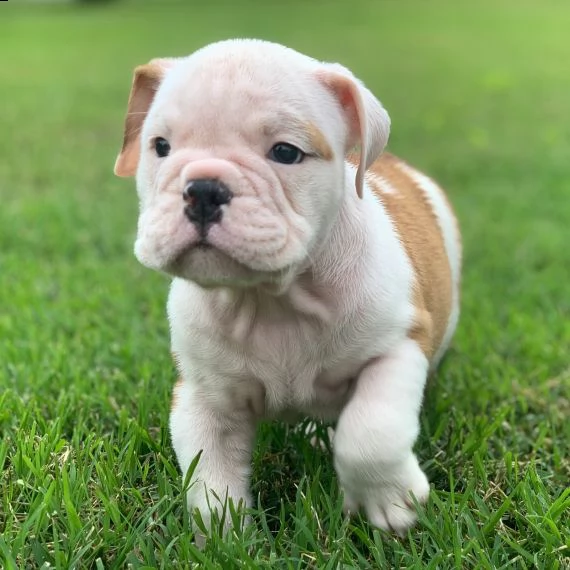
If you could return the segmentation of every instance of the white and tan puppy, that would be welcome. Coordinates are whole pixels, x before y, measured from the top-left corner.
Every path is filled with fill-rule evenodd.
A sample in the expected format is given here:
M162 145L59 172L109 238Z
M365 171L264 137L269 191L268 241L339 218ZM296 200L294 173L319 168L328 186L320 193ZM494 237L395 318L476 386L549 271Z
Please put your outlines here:
M402 532L416 520L411 495L424 502L430 489L412 449L419 432L419 415L427 373L436 366L451 340L458 318L461 247L456 221L442 190L432 181L392 155L381 155L387 141L390 122L386 111L372 93L343 66L320 62L281 45L255 40L230 40L210 45L182 59L157 59L136 69L128 107L123 147L114 168L118 176L136 176L140 211L135 253L142 264L174 276L168 304L173 349L181 376L174 393L170 425L174 448L184 474L201 451L187 503L208 521L218 499L251 502L249 487L250 463L256 423L262 419L311 417L337 421L334 439L334 460L347 511L363 510L373 525Z

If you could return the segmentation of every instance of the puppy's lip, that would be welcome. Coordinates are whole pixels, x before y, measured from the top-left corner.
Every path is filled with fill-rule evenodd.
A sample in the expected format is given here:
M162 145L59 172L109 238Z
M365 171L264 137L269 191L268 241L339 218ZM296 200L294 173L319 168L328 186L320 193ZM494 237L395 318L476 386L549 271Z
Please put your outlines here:
M170 260L169 265L175 265L182 261L186 256L190 255L194 252L205 252L217 250L221 252L222 251L215 247L205 236L198 239L198 240L191 243L187 243L184 247L179 248L174 255L173 254Z
M240 276L237 276L238 281L248 282L252 285L259 285L274 286L280 284L284 270L270 271L262 271L254 269L248 265L241 262L205 238L187 245L187 246L178 250L176 254L172 256L167 266L162 270L173 275L181 276L186 273L184 267L190 262L191 256L196 255L201 256L220 255L225 257L237 267L241 268ZM208 280L209 286L226 285L229 283L226 278L218 280L213 277ZM199 274L192 277L184 277L203 285L204 281L199 278Z

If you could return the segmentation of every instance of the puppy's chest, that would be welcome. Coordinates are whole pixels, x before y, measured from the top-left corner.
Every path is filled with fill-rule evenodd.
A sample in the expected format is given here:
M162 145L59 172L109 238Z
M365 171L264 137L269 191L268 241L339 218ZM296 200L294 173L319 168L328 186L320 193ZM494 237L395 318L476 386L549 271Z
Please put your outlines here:
M236 398L244 398L263 402L261 414L270 417L301 413L325 417L335 417L344 404L350 393L352 382L362 366L367 348L350 341L349 327L343 326L327 330L314 321L281 317L277 319L258 319L245 330L236 324L217 327L209 331L209 340L217 349L215 358L209 359L208 368L215 369L215 376L227 379L224 387Z

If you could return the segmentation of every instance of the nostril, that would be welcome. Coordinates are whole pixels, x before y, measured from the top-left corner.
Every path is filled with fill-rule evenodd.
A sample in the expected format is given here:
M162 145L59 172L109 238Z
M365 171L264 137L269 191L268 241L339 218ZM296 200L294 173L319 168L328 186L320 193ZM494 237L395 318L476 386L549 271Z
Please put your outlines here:
M231 191L224 185L220 185L216 192L213 193L210 198L213 204L220 206L229 203L232 197Z
M184 201L192 200L196 198L197 191L195 185L193 181L190 181L184 189L182 193L182 194Z
M197 195L196 191L192 189L192 188L189 184L183 191L182 195L183 197L184 202L190 206L190 207L194 207L196 203L197 199Z

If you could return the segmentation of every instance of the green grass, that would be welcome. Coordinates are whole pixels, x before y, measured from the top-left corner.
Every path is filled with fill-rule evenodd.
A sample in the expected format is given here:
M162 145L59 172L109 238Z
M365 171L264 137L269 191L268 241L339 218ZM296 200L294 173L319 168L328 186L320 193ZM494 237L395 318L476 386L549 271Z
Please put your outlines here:
M562 0L455 2L353 0L346 2L295 0L284 2L241 1L120 3L96 7L23 5L13 0L0 5L0 82L2 97L0 152L0 567L5 568L218 568L537 568L570 569L570 420L570 72L570 5ZM452 350L427 391L417 452L434 489L417 527L401 540L341 516L339 492L328 453L313 450L299 434L278 424L262 425L254 459L253 489L263 508L254 510L254 525L223 540L214 537L201 552L193 544L179 476L167 431L169 397L175 374L170 358L165 308L168 280L139 266L131 252L138 210L133 183L112 177L132 68L157 55L184 55L207 42L231 36L257 36L280 41L324 59L340 61L353 68L381 98L394 120L390 149L432 174L448 189L462 224L465 248L462 321Z

